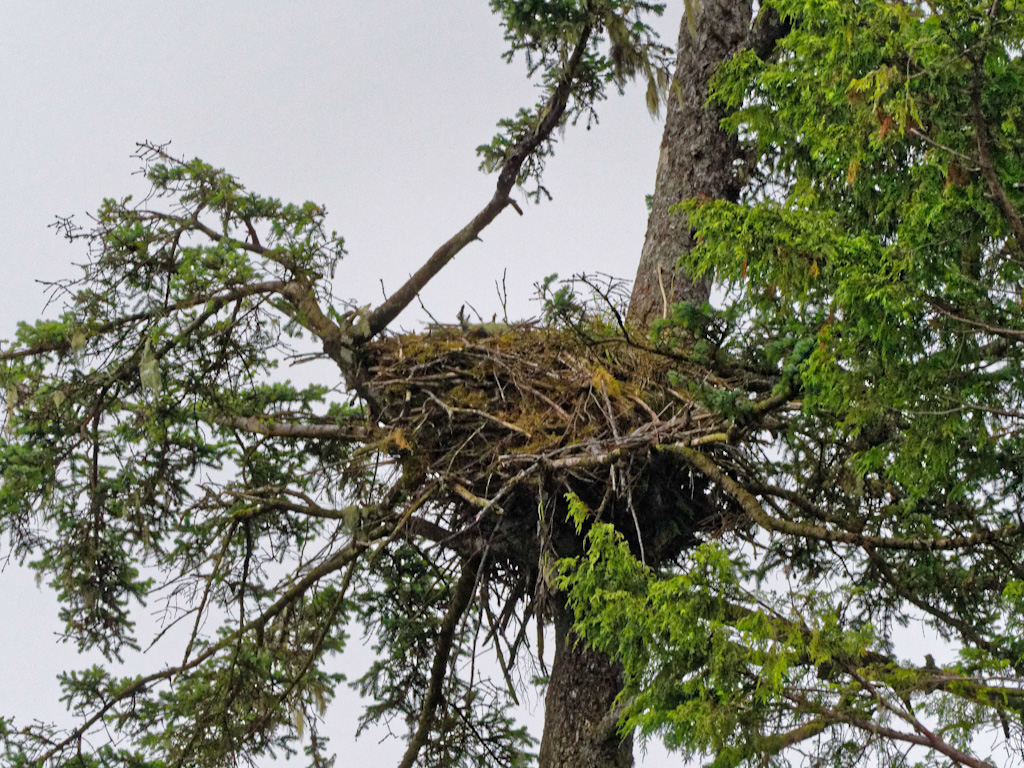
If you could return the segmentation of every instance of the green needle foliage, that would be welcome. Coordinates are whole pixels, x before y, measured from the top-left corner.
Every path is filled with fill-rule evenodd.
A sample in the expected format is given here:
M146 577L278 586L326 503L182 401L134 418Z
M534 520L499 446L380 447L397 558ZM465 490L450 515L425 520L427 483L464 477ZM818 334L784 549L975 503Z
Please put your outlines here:
M355 623L369 632L380 658L353 683L369 702L362 722L405 728L410 743L400 766L526 766L534 743L506 714L515 694L511 655L526 642L527 612L542 615L556 585L569 593L580 636L622 662L622 723L714 766L1005 765L1024 760L1024 545L1022 431L1024 416L1024 140L1018 134L1024 91L1024 6L1009 0L916 3L891 0L765 2L789 29L773 54L743 52L717 72L712 93L747 152L738 202L693 199L680 204L699 243L682 261L688 273L714 275L724 299L715 306L678 305L652 329L649 347L636 329L601 330L569 292L551 293L552 318L597 334L589 341L639 345L631 352L682 361L670 394L686 406L665 420L638 395L644 384L593 373L581 398L606 410L613 437L577 456L587 425L497 489L436 468L409 430L382 423L379 396L391 394L395 421L437 413L529 439L537 425L512 423L464 383L454 407L426 388L371 387L367 347L433 275L511 203L512 188L545 196L542 172L565 125L592 120L608 88L644 80L652 111L668 97L668 56L647 21L660 5L609 0L495 2L512 58L522 52L542 94L479 149L483 168L498 174L494 198L405 285L376 309L335 298L331 288L345 248L316 203L289 204L250 192L225 171L144 145L141 154L152 193L144 200L105 200L88 231L62 221L62 232L90 249L81 279L51 286L64 310L58 318L23 325L0 353L4 424L0 447L0 534L16 559L29 564L58 591L66 639L103 662L60 676L73 728L0 720L0 757L12 766L227 766L303 751L311 767L334 763L322 733L324 713L343 679L333 664ZM565 467L611 469L609 486L628 499L633 526L614 528L570 494L569 513L589 548L554 575L549 554L566 537L545 488L555 457ZM644 499L689 497L704 513L677 562L646 561L630 478L648 478ZM179 646L168 667L127 675L142 646L133 616L155 602ZM473 541L496 517L540 503L529 541ZM318 361L319 384L300 386L277 372L282 361ZM500 658L501 679L483 679L473 660L483 646ZM934 655L903 640L923 625L938 640ZM622 411L643 416L625 435L615 429ZM459 466L469 475L501 478L491 466ZM659 472L622 473L640 459ZM555 412L593 414L547 400Z
M536 132L548 113L545 101L571 60L569 52L582 41L586 44L581 57L583 66L566 108L566 120L573 125L583 118L588 128L598 120L597 104L606 98L609 84L621 92L627 82L640 78L645 82L648 109L656 115L666 95L670 81L671 49L659 42L658 36L647 20L653 15L661 15L665 5L628 0L529 0L491 0L491 8L502 16L508 50L504 56L509 62L518 54L523 54L531 77L539 73L544 96L533 109L521 109L514 118L501 120L500 131L490 143L477 148L482 171L498 171L517 147ZM555 136L544 141L522 166L517 181L534 201L551 197L541 180L546 160L554 154Z
M698 394L737 425L732 445L688 457L747 512L748 522L697 549L679 572L643 569L610 528L593 530L589 557L566 564L564 584L572 589L582 633L626 666L625 722L713 765L1008 765L1024 760L1024 461L1024 225L1024 106L1024 6L1017 2L776 1L767 3L791 26L770 61L745 52L718 71L714 97L730 112L726 123L749 148L749 181L740 202L690 200L682 205L700 241L684 267L714 276L726 297L721 308L680 307L659 329L669 337L681 328L697 340L690 351L715 369L757 371L776 408L752 406L756 390ZM920 622L945 643L942 665L905 637L920 638Z

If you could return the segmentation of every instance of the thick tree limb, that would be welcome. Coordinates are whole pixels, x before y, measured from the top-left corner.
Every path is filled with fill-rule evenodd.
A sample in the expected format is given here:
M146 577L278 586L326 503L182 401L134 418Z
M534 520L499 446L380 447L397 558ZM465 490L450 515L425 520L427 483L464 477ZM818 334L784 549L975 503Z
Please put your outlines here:
M762 8L752 27L748 41L748 47L755 52L760 59L767 60L774 53L777 43L791 31L791 24L789 20L781 17L776 9L772 8L764 9L762 3Z
M298 423L274 420L273 416L238 416L217 414L203 417L213 424L254 434L276 437L306 439L321 439L340 440L348 442L364 442L372 438L372 429L364 424Z
M803 724L787 731L763 737L758 748L765 754L776 754L805 740L813 738L825 730L828 724L823 718L815 718Z
M774 517L768 514L752 493L743 487L718 466L711 458L689 446L679 445L662 445L660 449L678 454L703 474L722 488L759 526L768 531L828 542L849 544L864 547L918 551L928 551L944 549L963 549L1007 536L1020 535L1023 531L1021 525L1010 525L994 530L985 530L966 535L938 537L933 539L921 538L907 538L866 535L846 530L833 530L822 526L806 524Z
M534 134L516 146L500 170L496 191L490 201L468 224L436 250L411 278L368 315L368 334L364 340L379 334L408 306L427 283L504 210L512 202L509 195L515 185L524 162L551 134L561 123L577 72L590 40L591 29L588 25L583 30L558 83L542 111L543 116Z
M467 558L474 556L487 546L488 541L471 528L453 532L423 517L411 516L406 525L406 530L412 536L423 538Z
M337 364L342 373L350 376L353 372L353 357L351 349L353 337L340 327L323 312L316 298L313 285L305 278L297 278L287 282L280 294L296 308L298 318L304 326L320 339L325 354Z

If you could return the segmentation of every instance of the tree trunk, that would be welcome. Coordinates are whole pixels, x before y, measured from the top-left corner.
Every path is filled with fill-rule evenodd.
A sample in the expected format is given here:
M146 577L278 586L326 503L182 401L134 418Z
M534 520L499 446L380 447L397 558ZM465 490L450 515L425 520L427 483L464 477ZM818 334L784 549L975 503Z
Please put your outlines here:
M556 649L545 701L545 722L539 757L539 768L630 768L633 764L632 737L620 738L611 713L613 703L623 684L621 667L602 654L585 646L572 630L572 613L563 605L555 619Z
M733 165L738 153L736 139L719 128L720 115L717 109L707 107L708 80L718 65L729 58L745 44L751 25L752 5L749 0L696 0L695 30L692 34L687 17L681 21L675 74L669 98L652 206L646 236L629 306L628 320L637 325L647 325L655 319L666 316L673 303L686 300L700 303L708 299L711 282L706 278L695 282L675 268L678 258L694 246L685 215L670 212L670 207L690 197L736 200L738 189Z
M732 57L749 39L753 6L750 0L695 0L698 7L694 34L685 16L681 23L674 84L669 97L651 215L629 307L628 320L641 326L665 315L673 303L683 300L704 301L709 297L710 280L693 281L675 269L677 260L694 245L685 217L669 212L670 207L687 198L700 197L735 200L739 191L733 164L738 154L736 139L719 128L719 112L706 106L709 78L720 63ZM557 646L546 697L545 721L540 753L539 768L628 768L633 765L632 736L620 737L611 708L623 684L621 666L579 642L572 630L572 614L563 606L555 620ZM772 44L755 38L749 42L757 48Z

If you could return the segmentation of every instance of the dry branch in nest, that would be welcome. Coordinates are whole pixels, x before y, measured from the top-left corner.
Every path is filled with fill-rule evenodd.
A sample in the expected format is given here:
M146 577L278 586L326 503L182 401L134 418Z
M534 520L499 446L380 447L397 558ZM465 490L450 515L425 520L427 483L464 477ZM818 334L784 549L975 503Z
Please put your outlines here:
M708 372L629 345L619 337L588 340L573 332L522 325L488 331L439 326L422 335L392 335L368 345L366 390L386 435L378 446L401 463L406 498L431 500L420 507L419 530L455 549L483 551L486 564L521 596L543 587L555 558L580 554L583 541L565 520L566 494L575 493L593 512L597 520L614 522L638 555L651 564L664 563L695 543L700 533L721 529L729 507L674 449L724 441L728 425L700 405L685 388L670 385L670 369L692 381L712 378Z

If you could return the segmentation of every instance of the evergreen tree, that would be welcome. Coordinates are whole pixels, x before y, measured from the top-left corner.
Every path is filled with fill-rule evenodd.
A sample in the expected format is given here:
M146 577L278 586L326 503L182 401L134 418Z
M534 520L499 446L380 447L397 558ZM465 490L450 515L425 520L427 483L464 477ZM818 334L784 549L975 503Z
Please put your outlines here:
M1018 127L1024 85L1021 52L1024 12L1019 3L769 2L791 28L772 61L744 51L719 71L712 90L749 157L750 178L739 201L691 199L682 205L699 243L682 261L696 275L714 276L726 296L719 309L681 305L660 330L668 337L682 329L695 340L689 351L725 375L741 368L761 378L747 390L690 386L732 421L717 447L670 446L729 497L741 513L728 533L704 540L675 571L640 566L606 526L594 530L589 556L567 569L582 634L625 664L626 722L716 766L794 764L806 753L819 765L1007 765L1022 760L1022 641L1021 394L1022 147ZM900 628L921 621L948 646L945 663L900 641Z
M799 2L718 0L686 4L675 68L647 22L657 5L614 0L496 1L512 56L521 52L544 87L540 103L501 123L498 137L477 151L497 180L493 198L379 306L335 298L331 285L345 246L316 203L290 204L252 193L226 172L148 144L139 150L153 193L146 200L106 199L88 231L65 222L65 233L91 250L82 279L56 287L67 304L58 319L25 324L0 355L6 399L0 454L0 533L58 591L68 638L108 660L60 679L78 725L70 732L0 717L3 758L10 765L222 766L303 749L313 767L333 764L320 725L341 678L328 670L353 621L373 631L381 658L355 684L368 700L364 722L405 722L408 746L400 765L528 765L535 744L506 713L517 694L513 676L554 624L556 647L548 684L541 766L631 765L635 730L717 765L999 764L1020 756L1024 585L1020 512L1022 153L1018 133L1024 12L1017 3ZM650 108L668 105L666 135L644 255L627 318L608 287L589 282L596 304L563 286L548 293L547 326L437 327L417 336L387 330L423 286L524 191L539 200L558 130L593 118L598 101L635 78L647 84ZM138 676L117 676L124 651L137 648L132 611L145 601L164 600L170 618L189 628L178 663ZM899 626L922 618L956 655L910 659L898 643ZM321 385L297 386L275 372L286 359L319 359L329 372ZM498 657L499 679L486 679L472 661L483 647ZM706 303L712 279L725 298Z

